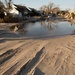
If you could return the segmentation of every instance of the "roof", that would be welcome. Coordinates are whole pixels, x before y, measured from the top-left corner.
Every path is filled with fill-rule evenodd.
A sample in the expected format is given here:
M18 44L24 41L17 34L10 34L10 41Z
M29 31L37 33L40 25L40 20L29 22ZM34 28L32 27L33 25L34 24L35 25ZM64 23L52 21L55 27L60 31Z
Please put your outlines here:
M25 11L31 11L25 6L13 4L17 7L16 9L20 12L27 10Z

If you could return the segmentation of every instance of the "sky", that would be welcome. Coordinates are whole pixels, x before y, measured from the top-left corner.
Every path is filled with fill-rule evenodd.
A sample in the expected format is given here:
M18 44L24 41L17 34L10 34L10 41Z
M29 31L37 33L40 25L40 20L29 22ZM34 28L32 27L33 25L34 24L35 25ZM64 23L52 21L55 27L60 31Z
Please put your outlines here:
M54 3L54 4L59 6L62 10L69 9L75 9L75 0L12 0L15 4L19 4L24 5L28 7L30 7L38 9L43 5L46 5L50 3L50 2Z

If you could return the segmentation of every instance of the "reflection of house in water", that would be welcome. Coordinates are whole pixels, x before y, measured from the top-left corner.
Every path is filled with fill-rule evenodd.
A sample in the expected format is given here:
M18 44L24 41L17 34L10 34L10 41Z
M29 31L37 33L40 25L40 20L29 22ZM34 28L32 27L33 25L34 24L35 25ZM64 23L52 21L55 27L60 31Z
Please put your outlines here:
M10 26L9 28L11 31L18 32L18 34L26 34L27 33L27 29L26 29L25 25L12 25L14 26Z

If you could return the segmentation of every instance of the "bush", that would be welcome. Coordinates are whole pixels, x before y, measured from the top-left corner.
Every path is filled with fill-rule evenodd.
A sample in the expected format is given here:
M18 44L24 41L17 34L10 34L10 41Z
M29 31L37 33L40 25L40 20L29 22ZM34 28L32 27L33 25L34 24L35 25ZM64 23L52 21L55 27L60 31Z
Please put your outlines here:
M75 15L72 11L71 16L73 19Z
M8 15L4 17L4 21L6 22L10 22L12 18L12 15Z
M61 14L64 15L65 15L65 11L62 11Z
M0 17L0 23L4 23L4 19L1 19Z
M8 23L12 22L13 24L15 22L19 22L19 19L15 17L9 16L5 16L4 18L4 22Z

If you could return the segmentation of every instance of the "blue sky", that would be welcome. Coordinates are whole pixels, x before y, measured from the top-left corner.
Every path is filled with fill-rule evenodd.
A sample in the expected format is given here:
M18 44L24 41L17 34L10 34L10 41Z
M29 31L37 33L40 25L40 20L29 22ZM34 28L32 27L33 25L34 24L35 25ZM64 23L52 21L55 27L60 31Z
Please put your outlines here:
M62 9L74 9L75 7L75 0L13 0L14 3L19 4L25 5L29 7L37 8L42 7L40 6L50 3L48 2L52 2L56 5L60 5L58 6Z

